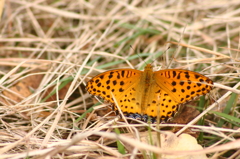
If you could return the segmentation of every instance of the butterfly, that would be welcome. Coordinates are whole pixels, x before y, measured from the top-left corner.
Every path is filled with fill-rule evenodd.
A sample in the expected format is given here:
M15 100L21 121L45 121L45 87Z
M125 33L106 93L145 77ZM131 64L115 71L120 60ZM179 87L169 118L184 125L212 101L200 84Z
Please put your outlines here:
M143 72L135 69L117 69L104 72L97 75L87 82L86 88L89 93L96 96L100 97L109 102L113 104L113 109L118 113L117 104L125 116L140 119L146 121L151 117L154 121L157 117L162 121L166 121L174 116L174 115L178 110L180 105L187 102L191 100L195 97L206 94L212 89L213 81L207 77L199 73L187 70L175 69L167 69L154 72L151 64L147 64ZM113 102L115 97L117 103Z

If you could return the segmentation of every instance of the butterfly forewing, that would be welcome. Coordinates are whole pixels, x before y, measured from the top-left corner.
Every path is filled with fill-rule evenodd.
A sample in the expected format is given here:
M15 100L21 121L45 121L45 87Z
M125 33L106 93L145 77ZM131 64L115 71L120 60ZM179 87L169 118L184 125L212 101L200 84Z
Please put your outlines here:
M154 71L154 76L158 85L170 95L176 102L180 103L184 103L188 101L197 96L203 95L208 93L212 88L212 84L213 84L212 80L211 80L205 76L195 72L186 70L170 69L166 70L163 70L155 72Z
M112 95L113 94L115 99L116 99L118 105L123 112L132 113L141 113L140 107L139 106L141 102L139 97L138 96L139 93L138 88L142 71L140 71L132 69L117 69L119 70L114 70L105 72L98 75L93 78L88 82L86 87L89 93L98 96L111 103L115 103L114 102ZM117 109L116 105L114 106L115 110Z

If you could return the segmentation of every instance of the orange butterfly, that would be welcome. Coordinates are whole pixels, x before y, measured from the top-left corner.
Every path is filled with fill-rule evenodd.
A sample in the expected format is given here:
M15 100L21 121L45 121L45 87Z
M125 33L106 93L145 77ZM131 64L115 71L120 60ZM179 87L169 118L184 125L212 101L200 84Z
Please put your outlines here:
M201 74L192 71L176 69L167 69L154 72L152 69L152 65L148 64L143 71L132 69L119 69L107 71L96 76L91 79L87 84L86 88L89 93L93 95L98 96L109 102L113 104L113 108L117 111L116 105L111 94L113 94L116 100L118 105L123 113L127 116L135 118L139 118L142 120L147 121L148 117L151 117L154 121L158 115L161 121L166 121L170 118L174 116L178 109L179 105L188 101L192 99L197 96L204 95L206 94L212 89L213 81L207 77Z

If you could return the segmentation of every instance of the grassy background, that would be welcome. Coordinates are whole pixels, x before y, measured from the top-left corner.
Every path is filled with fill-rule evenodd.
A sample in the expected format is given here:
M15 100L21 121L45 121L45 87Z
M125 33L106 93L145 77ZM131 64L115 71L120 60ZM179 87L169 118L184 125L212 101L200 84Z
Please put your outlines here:
M186 69L202 73L213 80L215 86L205 104L205 110L189 124L196 131L201 131L196 136L203 147L213 147L207 157L218 158L235 158L240 155L239 145L240 125L239 76L240 4L239 0L220 0L208 1L182 0L178 1L160 0L142 0L125 1L105 0L76 1L64 0L59 1L45 0L34 0L30 1L18 0L1 1L2 18L0 24L0 73L1 77L0 134L0 150L1 158L25 158L29 157L48 158L94 158L119 157L125 152L125 158L159 158L155 155L147 155L151 152L158 153L154 148L128 142L123 136L119 137L106 133L115 132L113 128L118 127L121 133L128 133L133 138L142 132L147 125L141 122L135 125L115 120L116 116L110 115L104 108L104 104L92 107L97 102L84 89L85 84L90 78L99 73L110 69L127 68L143 69L146 63L152 63L155 67L164 69L169 68ZM187 128L179 124L180 130L175 133L179 134ZM125 144L125 151L118 151L121 147L121 143ZM193 126L201 118L201 126ZM152 123L150 129L154 132L156 125ZM160 127L174 126L170 124L161 124ZM120 137L122 142L116 142ZM199 105L194 101L195 106Z

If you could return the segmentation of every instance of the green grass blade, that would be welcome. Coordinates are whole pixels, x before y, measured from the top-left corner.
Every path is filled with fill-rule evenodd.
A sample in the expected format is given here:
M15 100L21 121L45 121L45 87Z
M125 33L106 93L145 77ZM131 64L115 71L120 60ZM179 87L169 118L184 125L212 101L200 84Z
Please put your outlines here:
M86 117L87 113L91 113L94 109L94 107L100 105L100 103L97 103L95 104L84 112L80 117L77 117L79 118L75 120L75 122L79 122L81 120Z
M240 119L236 117L223 113L219 112L215 112L215 110L213 113L223 119L220 120L224 120L222 121L230 123L238 127L240 127Z
M122 154L126 154L126 151L124 146L118 139L117 141L117 146L118 152ZM116 134L119 134L117 135L121 134L119 129L117 128L114 129L114 130Z
M225 121L225 119L229 120L230 120L234 119L232 120L236 122L239 120L235 121L237 120L233 120L235 119L228 116L230 115L228 115L233 107L236 103L236 102L238 95L236 93L232 93L232 94L228 102L227 103L226 107L225 108L221 114L217 113L218 114L222 117L220 118L224 118L224 119L220 119L217 125L218 127L222 127Z

